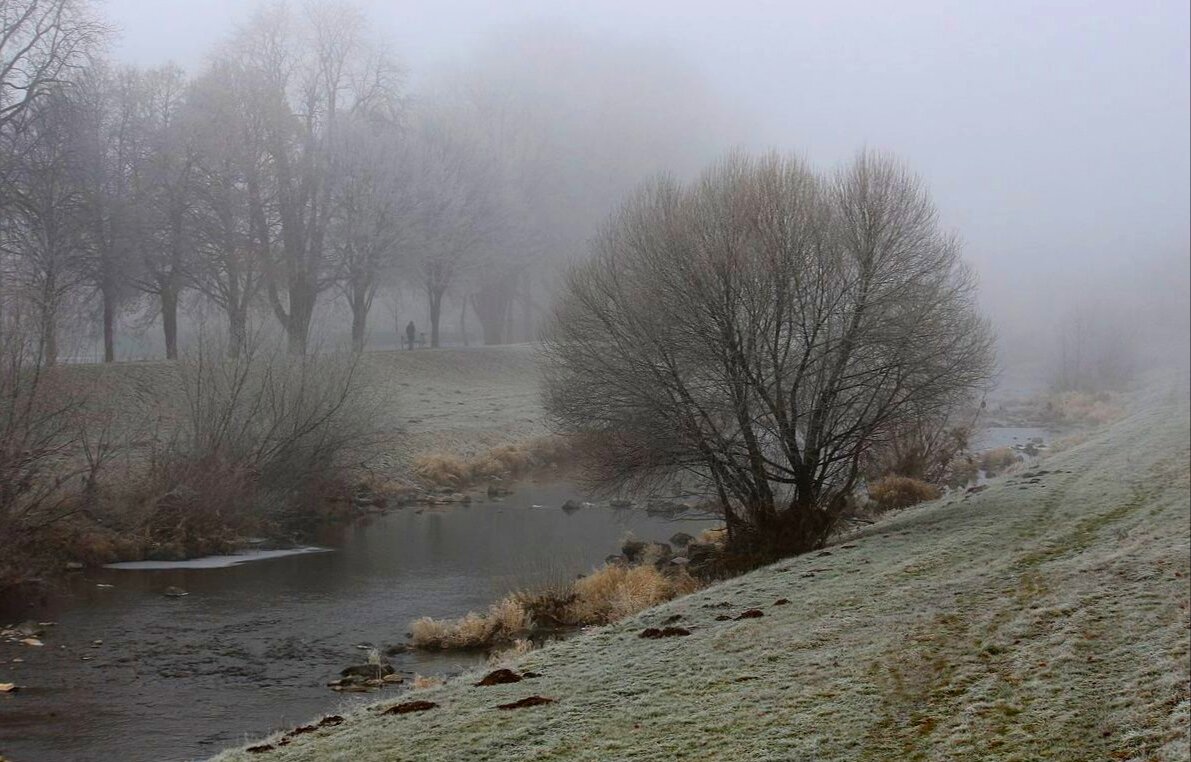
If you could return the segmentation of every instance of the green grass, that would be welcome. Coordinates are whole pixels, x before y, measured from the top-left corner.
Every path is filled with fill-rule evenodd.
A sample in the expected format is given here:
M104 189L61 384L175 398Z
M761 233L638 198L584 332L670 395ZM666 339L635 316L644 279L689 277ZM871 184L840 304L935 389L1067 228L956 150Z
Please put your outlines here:
M343 725L296 737L287 745L263 755L229 751L220 759L351 760L706 760L887 759L950 760L1188 759L1191 526L1187 394L1182 391L1139 398L1130 414L1040 466L1053 472L1022 490L1022 479L1006 476L967 500L953 497L914 507L840 541L828 556L810 555L788 560L644 612L633 619L525 655L514 666L542 673L538 679L488 688L473 688L474 674L416 694L440 707L418 714L383 716L373 707L351 714ZM643 641L636 633L677 613L691 636ZM722 610L702 607L730 600L733 614L752 606L765 610L763 619L715 622ZM557 703L512 712L492 707L534 694L556 698Z

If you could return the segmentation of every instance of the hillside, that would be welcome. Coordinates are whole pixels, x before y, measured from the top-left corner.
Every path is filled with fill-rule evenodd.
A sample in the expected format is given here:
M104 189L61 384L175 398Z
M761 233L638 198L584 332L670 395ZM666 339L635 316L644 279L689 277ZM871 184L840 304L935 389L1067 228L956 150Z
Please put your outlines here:
M270 750L226 752L219 760L276 760L769 759L1188 759L1189 589L1191 530L1187 391L1183 386L1139 399L1128 417L1034 467L1034 471L994 480L985 491L913 508L856 533L826 551L785 561L651 610L632 619L528 654L509 666L541 675L519 683L475 688L476 673L347 715L344 723L269 741ZM641 628L659 626L674 614L691 635L655 640L638 638ZM412 698L439 705L425 712L383 716L383 709ZM494 707L533 695L556 699L547 705L502 712ZM762 618L716 621L753 607L765 612Z

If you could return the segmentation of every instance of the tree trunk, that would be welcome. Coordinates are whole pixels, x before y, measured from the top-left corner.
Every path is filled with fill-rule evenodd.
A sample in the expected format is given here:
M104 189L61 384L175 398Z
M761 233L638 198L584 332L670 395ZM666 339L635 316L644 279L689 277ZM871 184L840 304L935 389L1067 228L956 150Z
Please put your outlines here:
M310 328L315 302L315 296L312 288L305 281L295 284L291 283L289 294L289 311L286 326L288 350L292 355L303 355L307 352Z
M104 357L104 363L114 363L115 313L115 299L110 289L104 288L102 296L102 310Z
M461 301L462 303L462 307L460 317L460 330L464 347L469 347L469 339L467 329L466 318L468 303L466 295Z
M516 281L514 276L506 274L481 285L480 289L472 296L472 308L481 324L484 345L495 345L503 343L510 314L510 306Z
M160 296L164 336L167 360L176 360L178 355L177 330L178 295L176 286L167 285L162 288Z
M43 363L48 366L56 365L58 360L58 347L55 315L52 310L43 310L41 330L41 350Z
M228 306L229 336L228 354L231 359L239 358L245 348L247 341L247 309L239 306Z
M352 314L352 344L354 352L359 353L364 350L366 335L366 325L368 308L363 299L359 299L358 295L354 295L351 302Z
M439 326L443 294L442 290L431 289L428 293L429 299L431 330L431 348L439 348Z
M531 273L527 271L524 276L523 285L524 290L522 296L524 341L533 342L537 337L534 328L534 314L532 296L532 277Z

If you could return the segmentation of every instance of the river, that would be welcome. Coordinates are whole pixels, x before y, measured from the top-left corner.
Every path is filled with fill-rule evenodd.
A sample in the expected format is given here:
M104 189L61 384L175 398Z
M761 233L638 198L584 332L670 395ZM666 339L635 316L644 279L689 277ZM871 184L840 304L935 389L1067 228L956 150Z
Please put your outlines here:
M524 484L502 502L401 509L327 530L315 543L330 550L277 557L217 568L97 569L74 574L65 588L36 608L0 614L0 625L25 620L56 623L46 628L42 647L0 642L0 681L22 685L20 692L0 694L0 755L14 762L55 760L181 760L207 757L225 747L377 698L376 694L336 694L325 686L345 666L366 661L360 645L380 646L403 642L409 621L420 616L454 616L481 609L511 589L541 585L587 572L616 550L626 531L642 539L666 540L678 530L694 534L713 523L700 518L671 519L597 505L567 513L559 508L567 499L583 499L575 485ZM482 655L409 653L391 657L396 669L428 675L450 674L476 665ZM171 586L187 592L182 598L164 595Z

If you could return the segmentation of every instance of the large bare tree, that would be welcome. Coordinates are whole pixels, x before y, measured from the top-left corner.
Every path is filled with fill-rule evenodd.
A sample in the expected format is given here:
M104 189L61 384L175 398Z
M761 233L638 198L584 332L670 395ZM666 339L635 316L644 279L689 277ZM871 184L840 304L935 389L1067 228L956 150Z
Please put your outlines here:
M89 3L84 0L0 0L0 133L10 130L30 104L53 88L73 80L78 68L86 64L90 53L106 34L106 28L91 15Z
M367 319L378 290L394 273L402 253L412 240L411 229L417 206L410 177L405 166L401 132L392 121L354 117L345 119L332 150L336 152L336 171L332 181L332 212L328 238L332 267L352 315L352 343L355 351L362 351L366 340Z
M266 290L270 305L286 333L291 353L305 352L317 298L337 282L327 251L327 230L332 212L331 179L335 173L333 147L338 123L346 114L389 113L396 109L398 79L396 65L367 39L365 20L357 8L341 3L307 3L300 13L279 2L263 9L240 33L232 48L249 93L243 102L254 109L262 127L263 148L268 157L267 176L253 195L258 209L257 235L271 234L269 244L261 249L267 255ZM264 193L271 190L271 211L278 224L267 225Z
M992 372L992 333L975 307L974 283L954 237L940 230L934 207L920 181L892 158L866 153L830 177L818 176L797 160L771 156L757 159L735 154L686 187L664 179L645 187L605 226L590 260L570 271L545 348L547 409L562 429L591 437L595 478L607 485L652 486L680 477L697 483L720 505L733 546L766 556L802 552L825 543L858 485L867 452L911 419L952 409L984 385Z
M187 271L189 284L224 311L228 326L228 352L236 358L247 348L249 312L260 295L271 237L268 219L264 213L268 200L261 189L267 159L261 138L262 127L254 112L242 100L246 90L235 85L236 68L225 64L217 64L191 85L184 119L194 147L194 202L191 208L194 254Z
M25 114L23 130L13 145L19 154L9 172L5 213L0 219L0 248L5 266L2 273L9 293L5 330L24 332L17 322L32 320L36 327L28 333L37 338L38 357L48 366L59 360L59 337L64 310L77 298L84 282L86 254L90 246L86 222L86 198L78 159L80 110L61 90L34 103Z

